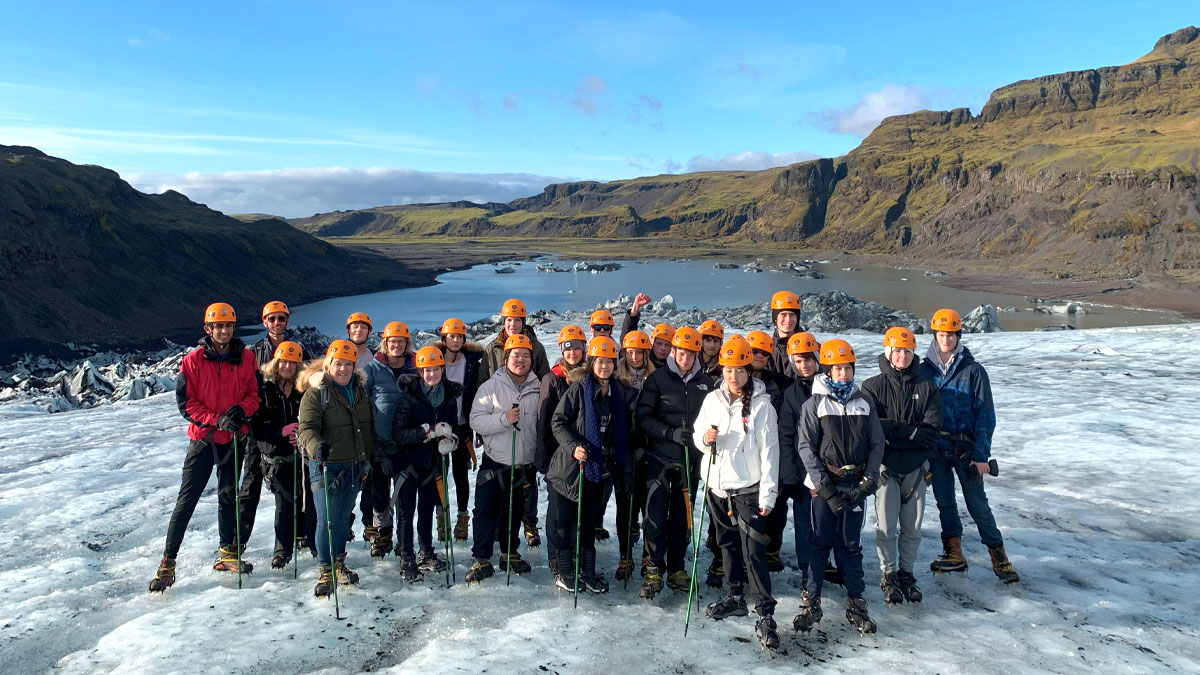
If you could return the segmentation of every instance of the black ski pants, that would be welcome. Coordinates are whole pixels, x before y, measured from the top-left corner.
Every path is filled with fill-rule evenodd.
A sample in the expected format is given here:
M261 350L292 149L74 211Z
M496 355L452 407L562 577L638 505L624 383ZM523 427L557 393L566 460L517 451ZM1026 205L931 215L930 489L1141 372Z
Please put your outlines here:
M244 458L242 464L241 483L239 487L241 540L243 548L248 548L248 542L252 533L259 504L264 480L264 472L262 459L257 442L249 441L246 448L238 448L244 452Z
M473 513L472 530L473 537L472 554L474 558L491 559L495 542L499 541L501 554L518 551L526 493L525 486L527 472L531 470L530 466L516 466L515 471L515 485L510 484L511 468L484 455L480 459L475 488L475 504ZM511 528L509 528L509 510L511 506Z
M413 541L414 537L413 522L415 515L416 521L417 537L421 550L432 551L432 517L435 505L441 501L438 492L438 478L440 478L440 469L429 468L417 469L410 466L395 477L396 519L397 540L396 554L406 561L414 558Z
M695 492L698 482L699 462L690 468L690 485L685 479L684 465L665 461L654 455L649 455L647 468L646 503L646 513L644 521L644 533L647 552L653 565L670 573L684 568L692 525L688 518L695 503Z
M176 558L189 522L215 467L218 481L218 526L220 546L233 550L236 544L236 467L231 444L218 445L209 441L193 441L188 444L183 467L181 483L175 507L169 520L163 556L172 559Z
M553 488L548 486L548 499L555 501L554 520L547 519L547 531L553 530L559 547L556 553L557 558L573 560L576 552L576 520L580 522L578 539L580 552L595 551L595 529L599 524L603 508L603 483L594 483L584 479L582 504L561 494Z
M717 539L722 554L725 590L736 595L741 595L748 580L758 616L773 616L776 603L771 593L771 582L765 556L767 539L765 534L766 520L758 511L758 485L723 498L710 491L708 495L708 505L710 516L717 529Z
M636 533L640 531L640 526L638 515L645 511L646 499L646 484L648 468L648 460L644 460L634 463L633 486L626 486L625 491L616 491L617 507L617 520L616 525L621 558L634 559L633 542ZM601 523L604 517L601 513Z

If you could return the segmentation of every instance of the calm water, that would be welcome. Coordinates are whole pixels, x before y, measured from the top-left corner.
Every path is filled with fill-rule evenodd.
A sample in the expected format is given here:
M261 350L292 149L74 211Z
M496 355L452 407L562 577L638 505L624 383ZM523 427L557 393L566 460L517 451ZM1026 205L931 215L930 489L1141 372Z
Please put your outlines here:
M431 330L451 315L470 322L496 313L505 298L520 297L530 309L581 310L593 308L598 302L624 294L645 292L655 299L670 293L680 308L712 308L766 302L777 290L790 290L797 293L840 290L848 294L927 317L941 307L952 307L964 313L981 304L1015 307L1023 311L998 313L1005 330L1030 330L1041 326L1068 323L1078 328L1171 323L1179 320L1171 313L1089 305L1086 315L1044 315L1027 311L1032 307L1023 296L965 291L950 288L924 276L922 271L876 266L846 271L837 263L813 265L826 279L799 279L788 273L714 269L712 259L701 262L623 261L621 270L603 273L537 273L533 261L515 265L513 274L497 274L493 265L487 264L439 276L439 285L342 297L292 308L292 324L314 326L328 335L342 335L346 316L355 311L368 312L379 331L388 321L403 320L412 328ZM558 267L570 267L570 263L559 260Z

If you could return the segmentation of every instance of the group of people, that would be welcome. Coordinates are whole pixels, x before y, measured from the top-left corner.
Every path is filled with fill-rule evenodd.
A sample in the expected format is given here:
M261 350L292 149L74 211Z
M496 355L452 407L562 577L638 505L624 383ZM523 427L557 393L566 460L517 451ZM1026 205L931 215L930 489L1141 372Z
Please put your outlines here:
M878 376L856 382L857 356L848 341L834 338L822 343L800 327L800 298L784 290L771 296L771 330L727 336L719 323L639 330L641 310L651 299L640 293L622 317L620 340L615 339L616 317L606 309L593 311L587 326L566 325L557 334L558 359L552 366L518 299L504 301L498 334L484 345L468 341L465 322L451 317L441 325L437 342L416 349L404 322L387 323L375 354L365 346L374 326L363 312L348 316L345 339L333 340L322 358L312 359L288 334L288 306L272 300L261 311L267 337L248 348L234 334L237 318L231 305L216 302L204 311L204 336L180 366L176 395L190 437L178 498L168 526L164 554L149 590L162 592L175 581L176 557L191 515L214 468L218 479L218 571L248 573L253 566L242 558L265 483L276 500L273 569L286 568L295 551L307 548L318 559L317 597L359 580L345 560L358 502L372 558L397 555L400 576L410 583L447 568L432 539L471 541L470 583L492 578L496 544L501 572L521 575L532 571L519 546L540 546L538 491L546 490L545 549L558 588L606 593L609 583L597 567L596 542L610 538L603 519L615 495L619 559L614 578L626 581L641 572L640 597L652 599L665 587L692 593L701 531L708 516L709 583L725 591L706 611L713 620L749 615L745 594L753 599L758 637L768 649L779 646L770 573L784 568L780 552L790 501L796 552L803 590L794 629L809 632L822 618L823 583L834 578L847 590L846 619L864 634L876 631L866 605L861 537L867 498L874 496L882 597L888 603L922 600L914 573L928 483L938 504L943 552L930 566L933 572L966 571L954 478L1001 582L1018 582L984 492L995 419L987 373L962 343L961 317L953 309L938 310L929 325L934 339L921 360L912 330L894 326L884 334ZM475 470L474 507L469 513L469 471ZM455 484L456 516L451 523L450 479ZM700 526L693 512L702 483Z

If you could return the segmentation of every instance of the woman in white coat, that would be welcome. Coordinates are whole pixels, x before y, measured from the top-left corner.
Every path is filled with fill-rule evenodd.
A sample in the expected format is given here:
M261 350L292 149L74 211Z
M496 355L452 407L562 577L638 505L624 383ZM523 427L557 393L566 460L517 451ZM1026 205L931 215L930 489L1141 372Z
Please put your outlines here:
M703 466L709 512L717 528L717 539L723 559L725 598L708 606L707 615L717 620L732 616L746 616L748 612L742 589L748 580L758 616L756 632L764 647L776 650L779 643L773 616L775 606L766 559L766 517L776 503L779 455L776 412L761 381L750 377L748 369L753 357L749 344L738 335L724 342L719 353L722 381L718 388L705 397L694 426L693 442L704 455Z

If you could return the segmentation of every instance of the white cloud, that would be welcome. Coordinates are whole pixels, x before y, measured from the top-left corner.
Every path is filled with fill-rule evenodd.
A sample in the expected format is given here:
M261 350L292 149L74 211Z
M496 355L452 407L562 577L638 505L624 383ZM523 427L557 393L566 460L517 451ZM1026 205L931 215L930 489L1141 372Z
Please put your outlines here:
M176 174L129 174L125 177L134 187L145 192L158 193L171 189L187 195L191 199L225 213L266 213L287 217L303 217L330 211L359 209L387 205L467 200L477 202L504 202L538 193L548 184L565 179L519 173L481 174L430 172L390 167L358 169L341 167Z
M930 96L920 87L888 84L879 90L865 94L858 102L844 109L834 109L823 111L815 116L817 124L834 132L850 134L860 137L866 137L886 117L915 111L930 107Z
M743 171L753 171L789 165L818 158L816 154L805 152L772 153L761 151L748 151L728 154L716 159L704 156L694 156L687 163L687 172L728 170Z

